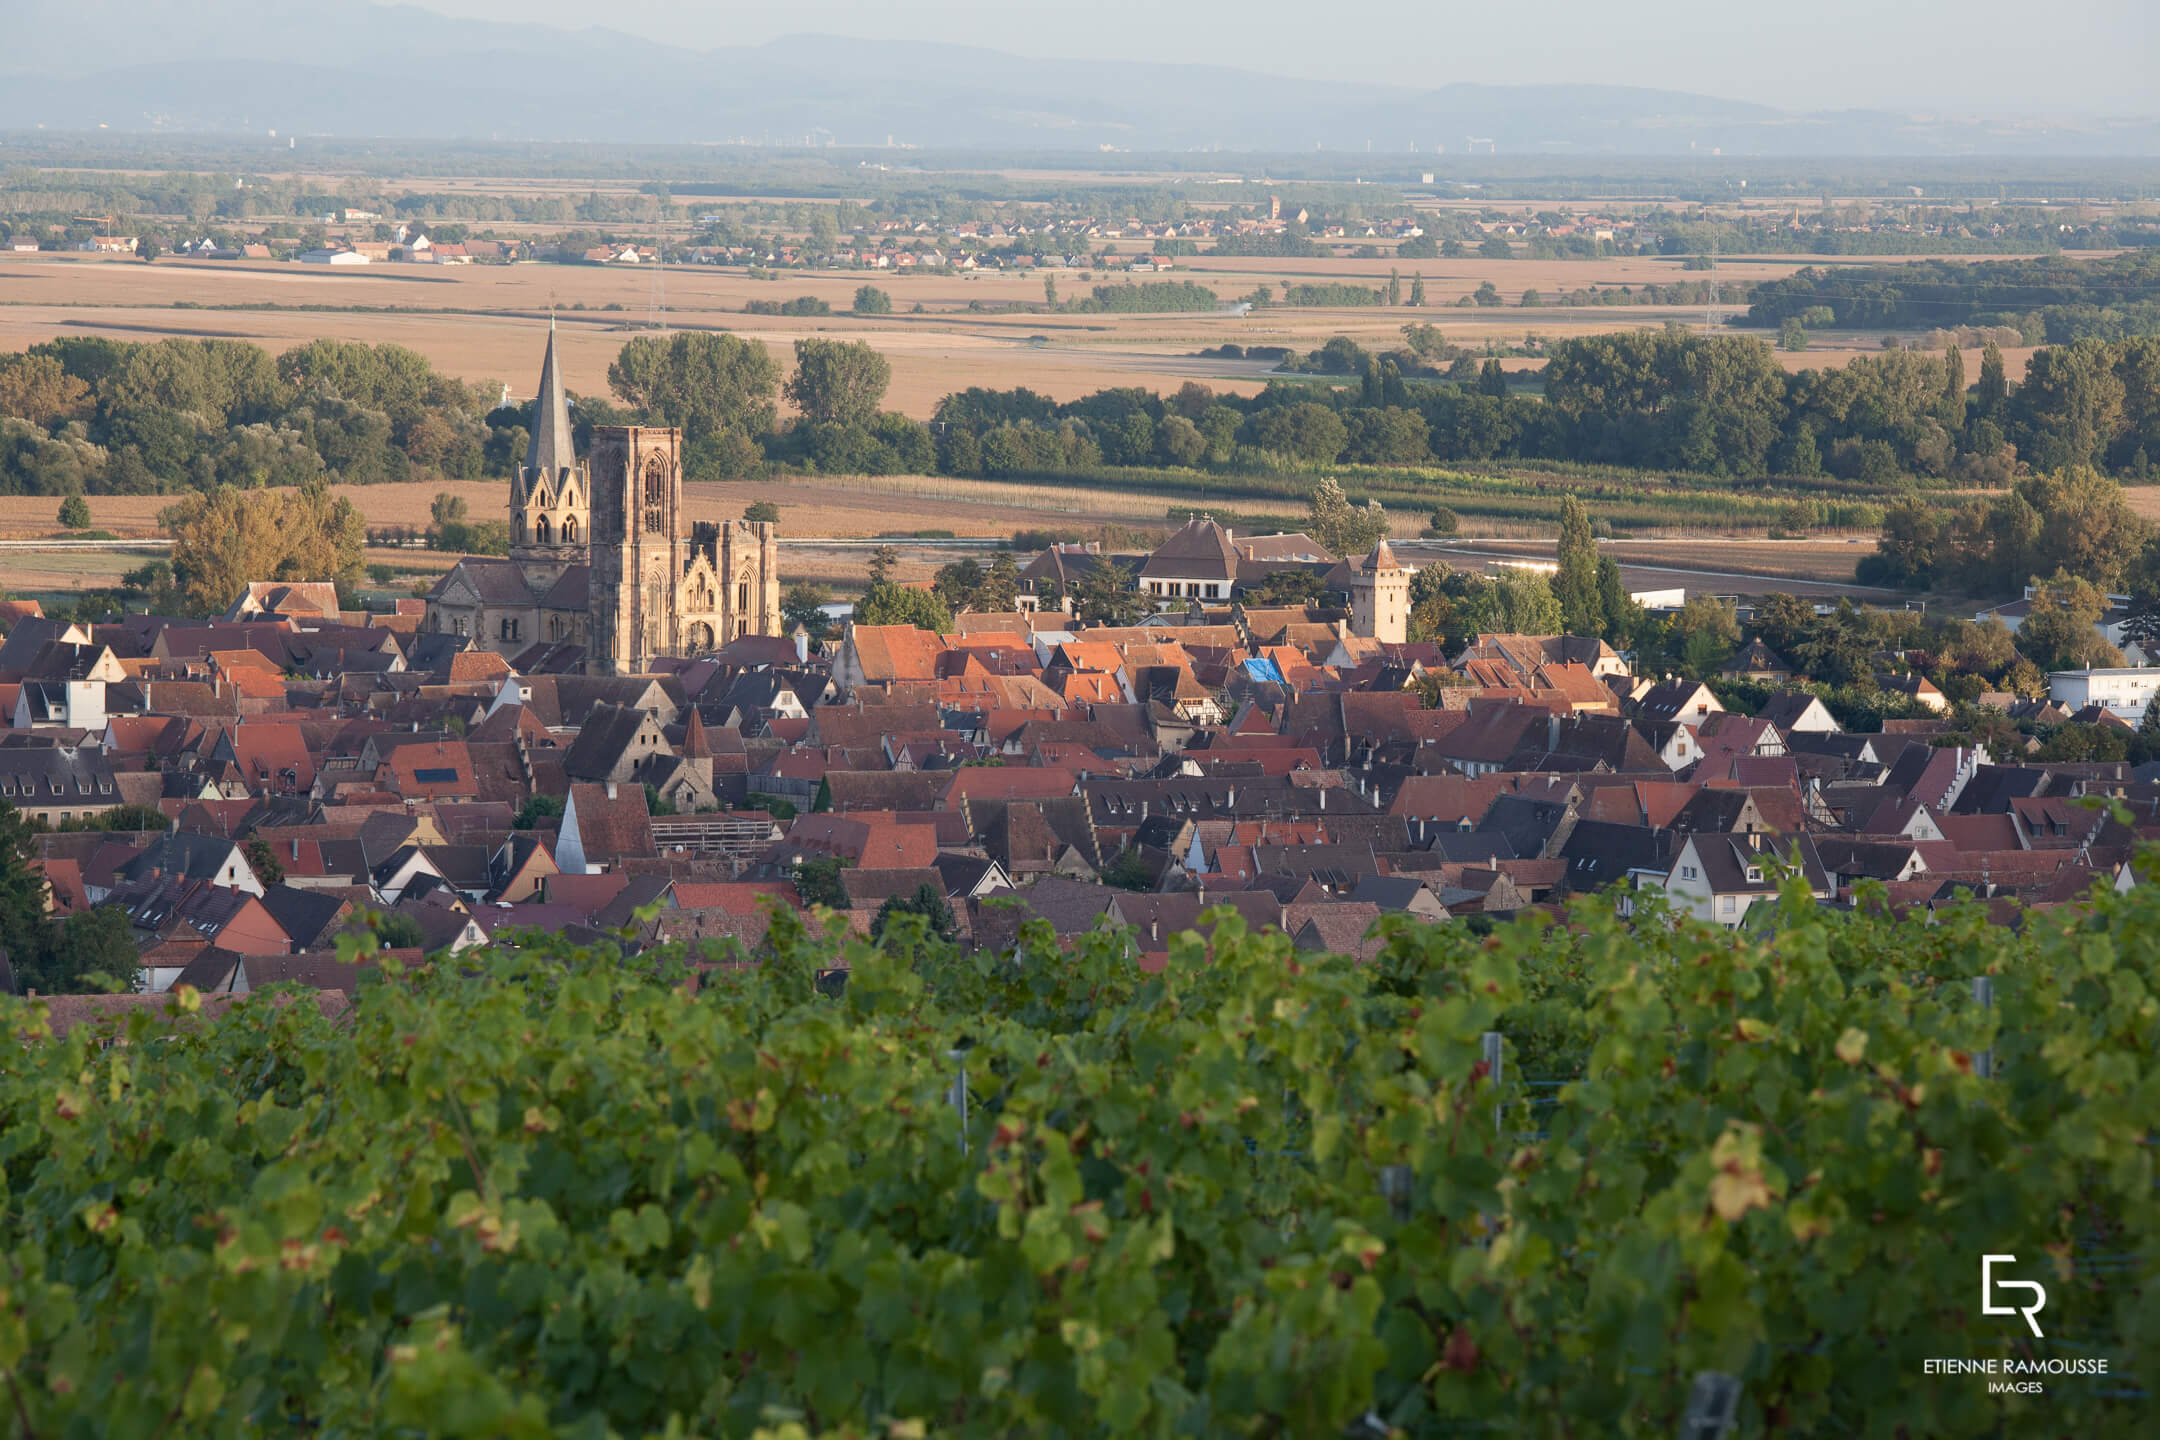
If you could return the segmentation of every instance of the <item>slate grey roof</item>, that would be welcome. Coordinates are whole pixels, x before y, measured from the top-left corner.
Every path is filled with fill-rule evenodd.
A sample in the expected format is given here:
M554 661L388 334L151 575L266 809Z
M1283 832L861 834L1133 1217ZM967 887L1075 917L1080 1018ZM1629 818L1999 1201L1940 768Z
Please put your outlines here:
M546 608L584 610L590 605L590 567L585 565L568 566L542 596L539 603Z
M0 798L21 807L76 804L91 805L114 805L121 803L108 758L104 751L86 746L14 745L0 747Z
M525 461L528 470L539 472L551 481L559 471L575 466L574 441L557 353L555 324L552 318L535 405L534 424Z
M478 594L482 603L498 605L531 605L537 603L535 593L522 566L516 561L502 558L465 556L433 586L429 598L439 599L447 595L452 584L461 579Z
M316 890L281 883L267 888L261 902L298 948L306 949L318 946L339 922L346 903L341 897Z
M1600 821L1579 821L1558 853L1566 863L1561 886L1571 894L1590 891L1625 882L1630 870L1666 870L1670 856L1669 832L1639 826Z
M604 780L615 777L627 754L650 717L642 710L605 702L595 707L580 728L577 737L563 758L563 772L573 780Z
M212 880L236 848L230 839L191 832L174 831L160 835L119 872L129 881L135 881L157 871L165 875L200 880Z

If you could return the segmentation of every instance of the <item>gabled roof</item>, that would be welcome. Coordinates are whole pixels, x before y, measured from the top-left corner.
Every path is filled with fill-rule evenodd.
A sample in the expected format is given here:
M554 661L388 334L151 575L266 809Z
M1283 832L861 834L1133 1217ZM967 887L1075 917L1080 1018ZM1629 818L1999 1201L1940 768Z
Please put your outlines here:
M570 803L575 806L579 840L588 861L614 862L625 858L653 856L656 850L642 786L622 786L615 798L610 798L604 785L574 782L569 788Z
M564 773L574 780L601 780L612 778L625 761L642 759L644 755L631 752L649 725L653 733L646 737L659 744L658 726L646 711L623 705L604 704L597 706L585 720L563 760Z
M1239 556L1228 532L1209 517L1197 516L1189 520L1152 552L1140 573L1143 578L1193 578L1231 580L1237 576Z

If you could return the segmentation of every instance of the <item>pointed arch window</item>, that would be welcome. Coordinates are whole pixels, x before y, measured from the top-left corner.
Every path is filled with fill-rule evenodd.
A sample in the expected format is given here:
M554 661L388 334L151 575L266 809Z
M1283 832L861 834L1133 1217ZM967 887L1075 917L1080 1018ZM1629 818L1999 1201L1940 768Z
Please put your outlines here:
M535 525L536 540L539 545L545 546L551 544L551 530L550 523L547 517L543 515L537 518Z
M660 457L655 456L647 460L644 470L643 493L644 529L649 533L662 533L665 527L666 487L664 466Z
M567 516L562 520L561 529L561 541L565 544L575 544L578 539L578 524L575 516Z

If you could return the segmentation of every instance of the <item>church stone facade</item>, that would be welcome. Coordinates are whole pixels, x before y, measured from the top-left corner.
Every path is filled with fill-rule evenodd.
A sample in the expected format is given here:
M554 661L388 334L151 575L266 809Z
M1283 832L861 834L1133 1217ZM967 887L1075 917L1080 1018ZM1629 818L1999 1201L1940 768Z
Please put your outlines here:
M736 521L687 525L682 514L681 432L658 427L595 427L588 463L579 464L551 327L527 458L512 481L509 505L512 546L509 558L464 557L428 596L428 628L473 637L480 646L512 658L537 645L582 647L584 669L593 674L645 674L655 656L703 654L741 635L781 633L777 541L773 524Z

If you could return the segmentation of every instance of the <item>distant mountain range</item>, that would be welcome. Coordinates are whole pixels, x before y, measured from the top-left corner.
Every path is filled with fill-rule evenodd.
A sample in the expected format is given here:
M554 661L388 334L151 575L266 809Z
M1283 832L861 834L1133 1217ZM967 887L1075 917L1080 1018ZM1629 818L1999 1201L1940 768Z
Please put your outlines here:
M1298 81L1217 66L1029 59L958 45L793 36L761 46L692 51L609 31L455 19L408 6L223 0L12 0L0 50L0 129L239 132L365 137L676 143L740 141L1009 149L1339 151L1541 154L1913 155L2160 156L2160 119L2042 123L1992 115L1850 111L1803 113L1670 91L1611 86L1441 86L1430 90Z

